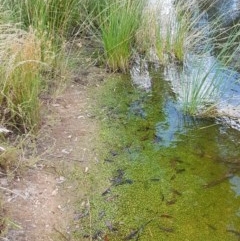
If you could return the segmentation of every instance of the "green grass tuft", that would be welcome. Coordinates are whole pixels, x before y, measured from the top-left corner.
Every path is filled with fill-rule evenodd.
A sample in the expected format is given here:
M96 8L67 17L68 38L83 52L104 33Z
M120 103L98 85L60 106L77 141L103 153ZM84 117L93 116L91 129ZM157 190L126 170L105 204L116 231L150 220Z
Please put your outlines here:
M105 52L106 59L108 67L113 71L119 71L126 72L129 68L129 63L133 48L135 40L135 35L140 23L141 15L143 7L143 1L132 1L124 0L120 1L116 0L114 1L109 1L109 2L104 11L102 16L103 16L100 28L101 28L101 32L102 40Z

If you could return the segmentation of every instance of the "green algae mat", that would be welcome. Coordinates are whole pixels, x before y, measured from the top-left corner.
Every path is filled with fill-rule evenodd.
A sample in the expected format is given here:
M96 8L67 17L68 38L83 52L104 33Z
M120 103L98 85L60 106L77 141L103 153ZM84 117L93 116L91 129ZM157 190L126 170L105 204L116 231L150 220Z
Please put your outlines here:
M106 81L99 89L97 99L99 104L97 114L102 124L99 145L100 156L95 171L90 177L97 184L93 189L93 194L90 199L91 210L90 217L91 224L89 224L89 215L86 219L87 227L81 234L88 240L108 240L173 241L201 240L218 241L232 241L239 240L240 236L240 134L236 131L218 124L212 119L201 119L184 115L177 104L168 83L162 80L160 74L154 73L152 81L153 86L151 92L140 91L131 84L127 76Z

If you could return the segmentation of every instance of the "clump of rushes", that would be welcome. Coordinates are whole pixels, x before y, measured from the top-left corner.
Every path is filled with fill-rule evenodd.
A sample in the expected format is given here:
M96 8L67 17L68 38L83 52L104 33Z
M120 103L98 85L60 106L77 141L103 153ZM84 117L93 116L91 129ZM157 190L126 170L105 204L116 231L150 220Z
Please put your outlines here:
M7 25L0 25L1 32L0 37L0 57L1 61L0 72L0 103L1 107L0 112L2 122L7 125L11 126L25 132L30 130L37 129L39 122L39 105L40 80L41 50L40 43L36 37L34 31L26 32Z
M182 77L183 101L183 108L185 112L191 115L209 115L209 110L211 115L213 110L215 109L218 103L221 92L225 90L229 80L234 76L235 72L230 70L238 68L239 45L240 33L239 24L224 28L221 27L222 16L217 16L212 18L208 28L200 28L200 36L197 32L194 38L196 39L194 43L195 47L201 40L201 53L192 54L192 59L189 61L191 69L188 74L183 73ZM204 40L204 32L206 37ZM226 76L226 69L228 73ZM192 52L194 53L194 47Z
M199 66L192 66L191 74L190 75L183 73L182 80L183 104L183 108L184 112L194 116L195 115L204 115L215 107L217 101L219 97L219 93L223 82L223 78L221 75L221 66L218 65L216 61L211 60L206 64L204 61L207 61L207 56L205 60L201 57L198 62L196 58L195 60Z
M169 63L169 59L172 58L176 59L180 62L183 62L186 45L186 40L189 33L191 24L189 23L190 15L187 3L181 0L175 5L167 0L166 1L162 0L161 2L152 4L153 3L149 3L146 7L143 12L141 25L137 33L137 47L140 52L148 53L149 50L153 50L157 55L160 64L165 65Z
M62 37L66 37L79 20L80 16L79 6L80 2L79 0L49 0L45 1L41 0L24 0L26 1L11 0L7 2L3 0L1 0L4 4L5 8L10 9L13 13L14 21L23 23L26 29L30 26L39 31L40 34L47 34L49 39L50 37L54 41L59 41Z
M204 13L198 13L200 9L197 9L197 6L193 7L190 1L185 1L179 0L175 5L171 4L166 8L164 1L158 4L158 9L159 15L157 20L156 35L156 43L155 45L157 54L161 63L165 65L169 63L169 59L176 59L178 62L183 63L186 52L190 51L195 50L197 46L201 43L203 45L208 45L208 39L204 38L208 30L206 26L198 27L198 22L202 19Z
M101 36L104 48L107 64L109 68L113 71L119 71L126 72L129 68L129 63L133 48L135 40L135 35L139 25L141 19L142 11L144 4L142 0L137 1L121 0L116 0L112 1L108 0L110 1L105 1L106 4L105 9L102 13L102 19L100 27L101 29Z
M40 77L44 77L47 89L47 78L51 79L50 85L52 86L53 77L59 76L62 78L62 73L65 69L61 68L67 60L62 58L67 37L72 33L74 28L80 19L81 12L79 6L82 1L76 0L50 0L46 1L38 0L27 0L23 1L13 0L0 0L0 60L1 64L0 69L0 86L1 90L0 97L0 113L2 121L5 125L11 126L25 132L31 130L36 130L39 125L40 118L39 114L40 102L39 97L42 87L43 81L40 81ZM47 68L42 68L44 62ZM58 82L60 78L55 78Z
M187 47L185 46L188 33L189 34L190 34L191 26L192 28L191 24L189 24L191 18L189 12L187 11L186 10L184 14L180 14L177 9L178 14L177 19L177 21L174 27L175 35L174 33L173 38L171 42L172 44L172 51L174 55L178 61L183 62L185 52Z
M150 48L154 47L156 42L157 22L157 15L158 13L156 8L151 6L146 6L143 10L142 16L141 23L136 33L136 36L137 50L142 53L146 53Z
M156 56L157 49L157 45L158 47L159 50L161 46L158 46L158 45L162 43L158 42L159 33L159 29L158 18L159 12L158 5L154 4L154 5L149 3L143 10L142 16L141 23L136 33L136 45L137 51L141 53L141 54L145 54L150 61L160 61L160 63L163 63L163 60L164 56L160 54ZM160 52L163 53L163 51Z
M36 32L36 35L41 42L41 60L51 65L51 72L53 73L59 69L59 56L61 56L62 47L66 41L66 38L73 33L75 28L79 24L81 12L79 6L81 1L77 0L49 0L45 1L41 0L26 0L22 1L14 0L4 1L6 0L0 0L0 4L4 6L5 10L9 10L12 18L12 22L22 24L22 28L28 31L29 28L33 28Z

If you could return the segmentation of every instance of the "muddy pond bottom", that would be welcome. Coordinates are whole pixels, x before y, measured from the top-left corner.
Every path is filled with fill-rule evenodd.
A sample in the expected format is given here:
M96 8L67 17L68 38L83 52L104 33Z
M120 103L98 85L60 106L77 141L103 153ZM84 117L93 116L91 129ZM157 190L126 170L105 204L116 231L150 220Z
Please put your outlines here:
M189 240L230 241L239 240L240 236L240 136L238 131L216 124L213 120L199 119L184 115L179 109L169 86L161 77L161 73L152 73L152 92L138 91L127 79L121 78L108 81L101 87L99 100L102 119L101 141L102 145L102 159L97 167L97 172L104 173L105 181L101 187L103 192L94 195L91 199L92 215L92 238L96 240L123 240L160 241L171 240L185 241Z

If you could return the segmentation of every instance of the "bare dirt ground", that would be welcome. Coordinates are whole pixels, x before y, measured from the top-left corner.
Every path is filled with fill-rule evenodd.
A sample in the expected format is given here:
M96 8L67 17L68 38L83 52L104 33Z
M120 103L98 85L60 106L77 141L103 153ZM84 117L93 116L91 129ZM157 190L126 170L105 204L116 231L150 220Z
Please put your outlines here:
M74 208L74 203L82 198L87 200L88 184L84 182L84 175L88 175L88 173L97 158L94 149L94 142L98 127L97 121L93 118L90 110L91 108L88 92L88 88L97 88L98 83L103 80L105 72L97 67L92 67L85 71L76 71L69 86L63 93L55 99L45 98L43 106L43 122L41 130L36 142L37 153L32 165L28 165L27 169L9 183L7 179L1 178L1 184L4 200L4 206L7 211L7 233L0 240L11 241L43 241L66 240L73 240L71 236L72 224L77 217ZM82 175L82 181L75 182L72 176L74 172L78 172L78 175ZM88 205L84 201L82 205Z

